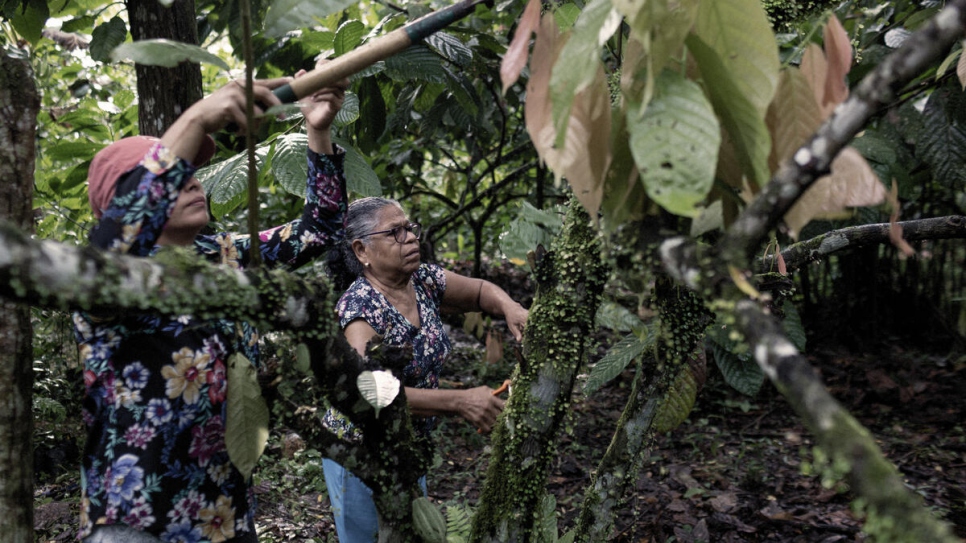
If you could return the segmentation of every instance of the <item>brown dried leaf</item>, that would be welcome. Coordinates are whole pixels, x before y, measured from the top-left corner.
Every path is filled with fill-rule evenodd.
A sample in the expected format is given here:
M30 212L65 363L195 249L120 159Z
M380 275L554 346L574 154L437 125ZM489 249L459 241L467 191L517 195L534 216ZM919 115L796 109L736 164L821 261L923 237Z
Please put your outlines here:
M818 45L814 44L809 44L803 54L799 69L805 78L813 92L815 103L819 105L822 115L822 119L826 118L833 108L822 107L824 100L826 82L828 75L828 63L824 53Z
M852 61L852 49L849 37L838 18L833 14L829 19L824 31L825 54L828 65L828 72L825 84L825 90L823 101L819 103L824 107L831 105L833 107L844 101L848 97L849 91L846 76L850 70Z
M528 132L541 158L555 174L556 178L567 177L577 197L591 215L596 216L602 198L604 177L611 161L610 138L610 95L602 68L598 69L595 79L590 85L575 96L570 114L566 138L562 148L554 147L556 132L553 125L552 110L549 87L551 71L566 40L561 38L552 15L548 14L543 17L538 31L531 62L531 76L527 86L527 100L525 106L525 115Z
M830 218L841 216L850 207L877 205L885 200L886 192L878 178L861 155L853 148L847 147L832 161L831 174L817 180L802 196L783 218L789 228L791 237L795 238L802 227L814 218Z
M887 199L892 210L890 217L889 236L891 242L900 252L900 258L911 257L916 253L904 238L902 227L898 223L901 207L898 201L897 185L894 179L891 188L887 196Z
M485 359L488 364L494 364L500 361L503 357L504 346L502 334L495 329L491 328L487 333L485 345Z
M507 50L501 63L500 73L503 86L503 93L517 81L528 59L530 36L539 26L541 4L540 0L530 0L522 15L513 38Z
M960 56L958 60L957 65L956 72L960 82L963 90L966 90L966 42L964 42L964 49L960 52Z
M610 135L611 123L610 95L603 69L599 68L595 81L575 96L570 116L564 150L566 167L563 173L573 189L576 196L591 217L596 217L602 201L604 180L611 161Z
M820 125L823 118L809 79L815 74L808 74L799 69L789 68L780 73L779 82L775 95L766 115L766 120L772 140L772 147L769 165L772 171L776 171L781 163L790 158L815 132Z

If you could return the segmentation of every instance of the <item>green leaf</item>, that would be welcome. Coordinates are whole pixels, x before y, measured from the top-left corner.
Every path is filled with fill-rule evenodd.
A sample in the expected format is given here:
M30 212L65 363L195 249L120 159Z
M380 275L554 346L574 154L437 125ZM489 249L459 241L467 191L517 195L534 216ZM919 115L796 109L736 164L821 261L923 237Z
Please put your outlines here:
M253 364L243 355L236 353L229 358L227 375L228 383L227 391L225 440L228 454L231 461L247 481L264 449L268 439L269 412L257 379L257 371Z
M771 146L771 139L764 119L764 115L740 88L733 78L737 75L727 71L726 67L719 55L699 38L692 34L687 38L686 42L699 67L715 113L720 117L722 126L730 135L739 163L746 174L761 187L769 178L768 157Z
M340 25L336 32L335 38L333 42L333 46L336 56L340 56L352 50L361 43L365 28L362 22L357 20L350 20Z
M517 215L500 235L499 244L501 252L509 259L519 264L527 261L527 254L541 244L548 248L553 237L558 233L562 226L562 221L560 217L560 209L553 211L540 210L524 201L521 205Z
M616 332L626 333L634 331L637 335L642 335L644 324L638 316L623 306L612 301L603 301L599 307L597 312L595 321L597 326L610 329Z
M89 50L92 59L102 62L109 62L111 59L111 52L119 45L125 42L128 31L125 22L119 17L114 16L109 22L97 26L92 32L92 37Z
M344 166L347 183L347 190L360 196L380 196L382 192L382 186L379 178L364 156L346 140L334 136L332 140L346 150L346 154Z
M50 15L48 4L42 0L31 0L27 2L17 2L15 7L12 12L7 14L10 22L16 31L25 39L35 46L42 37L42 31Z
M543 497L540 504L538 513L539 517L539 523L535 528L535 541L543 543L556 543L558 536L556 512L556 500L553 494L547 493Z
M657 408L651 427L652 431L656 433L663 433L672 430L682 423L688 416L693 408L697 394L698 384L689 365L684 365L680 370L675 379Z
M276 183L289 193L304 198L306 191L306 180L308 175L307 152L308 139L306 134L286 134L276 139L271 168Z
M346 92L342 107L337 114L333 123L334 127L343 127L353 123L360 118L360 104L358 95L350 92Z
M613 8L610 0L592 0L584 8L574 26L573 33L564 46L551 74L550 85L554 126L556 133L556 146L562 146L565 142L569 119L574 97L594 81L601 63L600 48L620 26L621 18Z
M471 49L464 44L456 37L450 34L441 31L433 34L424 39L424 43L436 51L444 58L460 67L466 67L473 61L473 54Z
M226 160L198 170L196 176L202 184L208 195L212 213L218 219L247 201L248 177L248 162L246 153L241 153ZM268 146L259 146L256 150L256 167L261 169L268 152Z
M629 334L610 348L607 352L594 366L583 388L584 395L589 395L619 375L636 359L647 349L653 346L655 336L649 327L648 332L644 340L634 334Z
M754 107L759 116L763 117L776 91L780 64L776 39L760 0L717 0L699 3L697 19L694 26L694 34L718 56L723 71L736 88ZM716 86L719 77L707 77L702 64L702 74L709 87Z
M958 87L956 82L956 89L948 85L933 92L928 101L923 113L924 128L917 140L916 154L932 168L933 178L941 181L946 186L960 190L966 186L966 126L963 122L963 112L966 107L966 95Z
M138 64L173 68L184 62L191 62L212 64L226 71L230 71L228 64L217 56L198 46L164 39L154 39L120 44L111 53L111 60L118 61L128 59Z
M75 160L79 157L91 157L104 146L90 141L74 140L54 140L45 151L45 155L51 159L64 161Z
M782 322L782 327L795 347L800 352L804 352L806 347L806 332L799 313L795 305L789 300L785 300L782 306L782 310L785 316Z
M436 83L446 83L447 75L437 55L425 45L417 44L411 46L399 53L390 57L385 60L386 75L395 80L400 81L421 80Z
M720 143L720 129L713 110L699 87L676 72L666 71L657 78L655 95L640 118L639 104L628 104L628 127L630 134L630 148L648 196L668 211L677 215L693 217L697 215L696 204L703 200L712 188Z
M727 384L739 392L748 396L755 396L764 382L764 374L749 352L746 347L739 348L739 344L729 337L732 327L721 324L719 319L718 323L709 328L707 336L715 362Z
M290 31L314 26L321 19L327 16L341 11L356 3L352 0L277 0L268 8L264 22L264 34L269 38L278 38Z
M581 12L579 7L575 4L571 3L565 3L563 4L559 4L553 13L555 21L560 29L565 30L572 28L579 16Z

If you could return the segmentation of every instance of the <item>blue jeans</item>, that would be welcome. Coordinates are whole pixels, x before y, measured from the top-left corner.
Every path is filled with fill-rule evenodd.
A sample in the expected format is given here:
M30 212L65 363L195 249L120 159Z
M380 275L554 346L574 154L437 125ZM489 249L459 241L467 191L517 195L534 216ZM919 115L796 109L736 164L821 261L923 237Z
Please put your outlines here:
M378 516L371 491L360 479L331 459L323 458L323 468L326 485L338 537L339 543L375 543L378 538ZM425 475L418 480L425 496L427 491Z

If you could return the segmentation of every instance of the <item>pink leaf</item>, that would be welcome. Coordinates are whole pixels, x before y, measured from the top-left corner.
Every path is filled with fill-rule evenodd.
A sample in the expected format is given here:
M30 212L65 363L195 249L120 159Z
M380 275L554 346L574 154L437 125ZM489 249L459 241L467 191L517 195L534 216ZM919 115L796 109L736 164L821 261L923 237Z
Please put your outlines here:
M500 70L501 80L503 84L503 93L517 81L527 61L529 49L530 36L539 26L541 4L540 0L530 0L520 20L513 38L503 58Z

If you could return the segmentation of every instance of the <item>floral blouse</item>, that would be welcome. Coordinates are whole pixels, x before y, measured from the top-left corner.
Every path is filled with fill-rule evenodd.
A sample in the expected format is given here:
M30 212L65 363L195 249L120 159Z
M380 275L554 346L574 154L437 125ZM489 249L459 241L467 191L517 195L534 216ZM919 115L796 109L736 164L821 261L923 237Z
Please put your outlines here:
M98 315L80 312L74 314L75 333L84 365L85 397L82 417L89 430L82 465L81 539L89 535L95 524L126 524L172 543L216 543L247 533L253 525L255 499L249 484L229 460L225 442L226 400L226 365L230 355L239 352L258 365L257 332L249 323L226 320L201 320L187 314L173 318L146 314ZM142 163L119 181L113 202L89 237L94 247L148 257L157 252L156 242L182 188L195 172L195 167L183 160L164 161L167 151L159 143L149 151ZM346 197L342 152L322 156L309 150L306 206L301 219L260 233L262 261L266 266L295 268L324 253L343 238ZM243 269L249 260L250 237L228 233L196 237L194 249L207 260Z
M418 328L407 319L376 289L363 277L359 277L342 296L336 306L343 330L352 320L362 319L372 327L378 335L383 336L383 343L390 345L412 344L413 360L404 368L403 385L407 387L430 389L438 388L438 379L443 363L451 349L451 344L440 318L440 309L446 286L444 270L437 265L421 264L412 277L421 324ZM322 421L326 427L340 437L351 440L358 440L361 436L346 418L334 408L329 408ZM427 433L432 429L435 418L427 418L416 426L417 430Z

